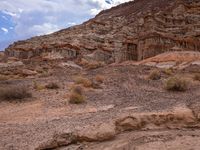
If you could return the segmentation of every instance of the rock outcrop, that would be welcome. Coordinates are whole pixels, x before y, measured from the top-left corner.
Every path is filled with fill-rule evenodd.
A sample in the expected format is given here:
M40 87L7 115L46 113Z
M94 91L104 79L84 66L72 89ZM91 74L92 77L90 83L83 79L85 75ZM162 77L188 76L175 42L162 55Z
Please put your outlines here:
M59 53L64 58L72 59L85 57L89 57L97 61L114 62L120 62L128 60L142 60L167 51L181 51L185 50L190 51L200 51L200 4L199 0L135 0L101 12L94 18L82 24L47 35L36 37L23 41L16 42L8 47L5 52L7 56L20 58L21 59L26 59L50 53Z
M55 149L63 148L70 149L68 146L79 143L82 147L82 149L87 149L83 143L90 142L103 142L107 141L112 140L119 135L129 131L144 131L163 130L167 129L171 130L176 129L199 128L199 111L198 107L193 106L189 106L195 110L194 113L190 108L184 107L178 107L174 108L173 112L154 113L132 114L123 117L112 121L108 123L97 124L92 127L88 126L78 131L67 133L62 133L56 134L50 139L40 144L34 149L38 150ZM124 149L124 143L120 149ZM132 145L129 147L133 149L134 145ZM110 146L105 149L112 149ZM94 148L97 149L102 149L100 148ZM114 144L117 146L117 143Z

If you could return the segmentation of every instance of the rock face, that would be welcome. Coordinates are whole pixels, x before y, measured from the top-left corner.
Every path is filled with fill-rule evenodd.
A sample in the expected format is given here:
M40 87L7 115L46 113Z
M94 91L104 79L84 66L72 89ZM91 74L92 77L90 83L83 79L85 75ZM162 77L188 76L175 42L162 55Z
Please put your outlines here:
M49 35L34 37L28 40L16 42L8 47L5 53L7 56L25 59L40 56L45 53L60 53L65 58L71 59L84 57L85 56L90 56L93 60L112 62L120 62L128 60L140 60L154 56L167 51L178 51L182 50L193 51L200 51L200 0L135 0L130 2L122 4L116 7L101 12L94 18L82 24L59 31Z

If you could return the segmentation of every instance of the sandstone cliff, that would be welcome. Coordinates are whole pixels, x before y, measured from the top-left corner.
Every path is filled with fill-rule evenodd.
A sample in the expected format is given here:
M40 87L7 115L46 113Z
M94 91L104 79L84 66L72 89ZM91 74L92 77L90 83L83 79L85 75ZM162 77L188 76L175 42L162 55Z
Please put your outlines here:
M200 0L135 0L101 12L94 18L82 24L47 35L36 37L23 41L18 41L11 45L6 49L5 54L10 57L16 57L21 59L25 59L49 54L50 53L58 54L62 57L72 59L84 57L85 58L89 58L100 61L113 62L119 62L129 60L140 60L154 56L167 51L181 51L185 50L190 51L200 51Z

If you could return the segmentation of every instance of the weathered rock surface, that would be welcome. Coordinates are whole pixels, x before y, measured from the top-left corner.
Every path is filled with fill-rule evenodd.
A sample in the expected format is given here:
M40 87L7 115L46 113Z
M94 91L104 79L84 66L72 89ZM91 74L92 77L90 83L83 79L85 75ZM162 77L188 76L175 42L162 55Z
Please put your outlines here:
M91 126L84 127L78 131L71 133L65 133L57 134L50 140L45 143L42 143L39 147L35 148L39 150L46 149L53 149L62 147L67 146L66 148L74 144L88 142L101 142L106 141L113 140L114 145L108 147L105 149L111 150L117 147L120 149L126 148L128 141L122 143L114 141L116 137L123 133L125 131L144 131L160 129L169 129L174 130L172 129L195 128L199 128L199 111L198 106L192 105L190 107L195 111L193 111L185 106L179 107L175 107L172 112L154 113L132 114L124 116L114 121L114 120L110 123L106 123L98 124ZM87 149L82 143L83 149ZM103 149L98 147L97 147L94 149ZM131 145L130 147L135 147L135 145ZM103 146L103 144L99 146Z
M180 70L187 68L191 70L189 71L195 70L195 67L198 72L200 65L199 59L200 61L200 52L196 52L186 51L179 52L175 51L177 52L168 52L161 54L157 55L157 56L149 58L139 62L136 63L144 65L149 66L166 69L171 68L181 69Z
M0 63L0 69L6 69L18 67L22 67L24 64L20 61L18 61L16 62L2 63Z
M200 4L199 0L150 0L137 0L122 4L109 10L102 11L94 18L80 25L59 31L49 35L34 37L28 40L16 42L8 47L5 52L7 56L12 56L25 59L50 53L52 54L56 54L55 58L65 58L72 59L85 56L99 61L114 62L119 62L129 60L140 60L154 56L167 51L200 51Z
M4 56L4 52L0 51L0 59Z
M104 124L97 125L93 127L91 127L84 129L81 131L79 131L78 136L78 140L81 141L86 141L90 142L95 141L104 141L112 139L115 137L116 133L114 124L110 123L112 124L108 124L102 123Z

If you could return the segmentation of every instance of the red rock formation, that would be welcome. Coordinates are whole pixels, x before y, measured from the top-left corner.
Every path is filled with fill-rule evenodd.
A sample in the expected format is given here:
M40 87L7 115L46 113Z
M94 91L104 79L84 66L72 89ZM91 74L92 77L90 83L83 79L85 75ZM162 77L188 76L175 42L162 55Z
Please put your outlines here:
M101 60L109 59L118 62L128 60L140 60L151 57L164 52L177 50L200 51L200 0L135 0L101 12L94 18L80 25L59 31L49 35L31 38L30 40L16 42L8 47L6 50L6 55L21 58L29 58L40 55L47 52L60 52L64 57L71 58L76 58L79 54L80 56L94 54L94 59Z

